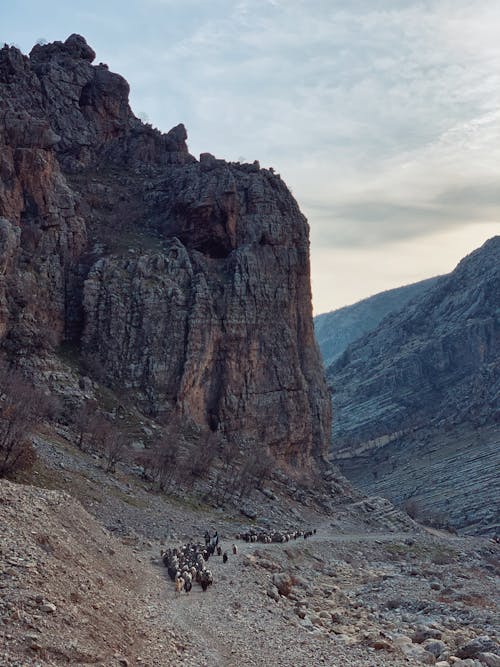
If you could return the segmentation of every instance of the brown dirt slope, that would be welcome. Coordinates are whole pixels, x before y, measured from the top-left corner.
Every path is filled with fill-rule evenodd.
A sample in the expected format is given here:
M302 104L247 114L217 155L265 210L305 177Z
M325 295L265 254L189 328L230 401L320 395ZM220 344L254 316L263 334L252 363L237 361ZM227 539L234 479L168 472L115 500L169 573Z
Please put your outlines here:
M142 637L147 635L141 605L142 582L137 562L132 553L115 539L68 494L15 484L0 479L0 639L0 664L4 667L18 665L119 665L124 657L135 665L142 650ZM161 651L174 650L174 637L165 631ZM152 658L144 664L155 664ZM160 664L169 664L165 658Z

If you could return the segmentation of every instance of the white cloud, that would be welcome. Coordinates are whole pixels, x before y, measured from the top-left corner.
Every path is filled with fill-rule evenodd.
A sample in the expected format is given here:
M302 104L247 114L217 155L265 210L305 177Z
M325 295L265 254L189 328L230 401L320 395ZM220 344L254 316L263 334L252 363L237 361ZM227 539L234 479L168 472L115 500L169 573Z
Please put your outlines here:
M311 225L313 258L327 253L352 259L356 247L363 257L368 247L380 254L373 271L383 263L384 250L391 241L422 243L441 229L452 246L468 223L471 243L476 232L479 246L485 225L499 220L495 184L500 183L500 7L498 0L253 0L148 0L124 4L116 22L116 5L87 0L85 13L76 19L65 3L47 0L52 11L26 0L31 9L18 18L23 30L5 39L25 44L32 30L32 43L41 35L64 39L71 31L83 32L101 59L130 80L132 108L147 114L152 123L165 131L182 120L189 130L189 144L194 154L207 150L227 159L256 159L279 170L307 214ZM315 268L315 301L329 296ZM0 11L0 25L9 27L15 10ZM408 272L392 272L393 286L408 280ZM370 285L378 284L374 272L370 272ZM347 266L339 259L337 267Z

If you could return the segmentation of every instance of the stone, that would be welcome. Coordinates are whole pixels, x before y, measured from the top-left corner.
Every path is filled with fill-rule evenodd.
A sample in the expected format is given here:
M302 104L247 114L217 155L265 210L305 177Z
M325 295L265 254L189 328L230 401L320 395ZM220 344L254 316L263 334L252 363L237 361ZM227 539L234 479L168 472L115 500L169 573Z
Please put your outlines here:
M448 650L447 646L442 640L429 638L427 639L421 644L423 648L433 654L437 658Z
M46 602L42 604L41 603L40 610L46 613L54 613L58 610L55 604L48 602Z
M413 642L421 644L428 639L441 639L442 633L440 630L426 626L419 626L412 636L411 638Z
M434 665L436 661L435 656L431 653L427 651L419 644L411 644L403 643L399 644L399 648L407 658L411 659L426 665Z
M482 652L477 654L477 657L480 662L484 664L488 667L500 667L500 655L490 652Z
M456 652L457 657L462 658L475 658L481 653L498 653L500 647L498 643L490 638L488 635L482 635L473 639L460 647Z
M287 597L290 593L292 589L293 584L291 576L287 573L282 572L280 573L274 573L272 580L273 584L278 590L280 595Z

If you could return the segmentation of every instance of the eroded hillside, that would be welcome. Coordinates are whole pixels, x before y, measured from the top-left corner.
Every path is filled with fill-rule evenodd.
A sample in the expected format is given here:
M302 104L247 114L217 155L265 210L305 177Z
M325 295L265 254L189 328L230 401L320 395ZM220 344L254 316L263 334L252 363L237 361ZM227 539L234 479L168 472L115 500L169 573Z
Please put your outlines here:
M498 494L491 490L500 463L498 446L500 409L500 237L494 237L462 261L452 273L439 279L436 284L400 312L389 316L373 331L351 345L340 359L328 368L327 374L333 393L334 410L333 445L336 459L355 481L366 490L384 494L398 503L410 501L430 514L434 512L450 520L453 525L493 533L498 530Z

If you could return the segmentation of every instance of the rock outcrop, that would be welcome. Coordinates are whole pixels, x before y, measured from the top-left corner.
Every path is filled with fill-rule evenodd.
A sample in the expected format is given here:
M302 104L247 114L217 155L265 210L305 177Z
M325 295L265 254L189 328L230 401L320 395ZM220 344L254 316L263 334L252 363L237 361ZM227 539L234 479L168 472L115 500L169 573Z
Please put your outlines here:
M314 318L315 333L325 367L329 366L340 357L350 344L377 327L380 322L389 314L401 310L409 302L434 285L438 278L432 278L415 283L385 291L362 300L352 305L319 315Z
M175 409L214 430L256 441L290 464L307 467L325 456L330 431L330 402L314 337L311 309L308 226L289 190L277 175L254 164L227 163L204 153L198 161L189 154L183 124L163 134L135 118L128 104L128 83L104 64L92 65L95 54L82 37L73 35L63 42L35 46L28 58L7 45L0 52L0 329L3 350L20 357L50 355L63 343L72 346L86 363L111 385L129 392L148 413L156 414Z
M384 495L397 503L410 499L430 513L437 512L451 518L456 526L477 525L483 531L495 531L495 509L492 503L490 484L499 465L498 427L500 409L500 239L497 235L463 260L452 273L439 279L431 288L400 312L390 315L374 330L350 346L341 358L328 368L327 375L332 388L335 413L333 444L336 459L348 477L369 491Z

